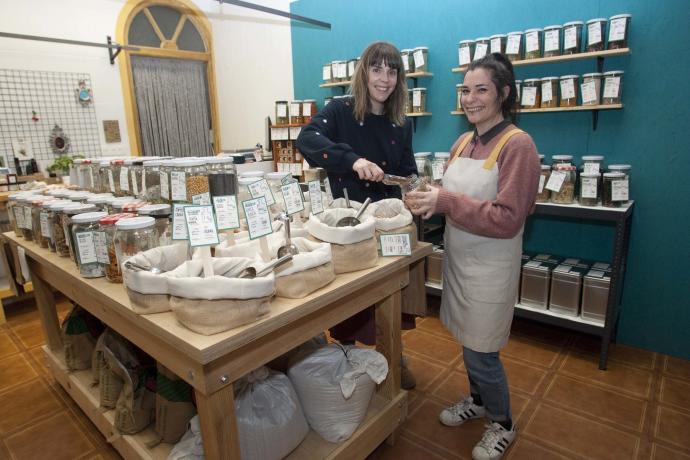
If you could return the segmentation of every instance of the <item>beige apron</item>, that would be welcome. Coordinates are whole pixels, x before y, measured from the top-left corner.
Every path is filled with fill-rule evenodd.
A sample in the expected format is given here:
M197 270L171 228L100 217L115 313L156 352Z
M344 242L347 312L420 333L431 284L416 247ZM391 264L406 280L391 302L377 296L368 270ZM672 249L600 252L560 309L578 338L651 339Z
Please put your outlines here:
M443 292L440 316L441 321L464 346L479 352L496 352L506 345L509 336L519 279L523 228L512 239L499 239L486 237L466 232L449 219L445 228L445 257L443 273ZM497 159L503 146L511 136L523 131L512 129L501 137L496 147L485 161L462 157L452 160L443 177L443 187L452 192L462 193L478 200L492 201L496 199L498 184L498 172ZM455 151L454 158L460 154L473 135L467 135Z

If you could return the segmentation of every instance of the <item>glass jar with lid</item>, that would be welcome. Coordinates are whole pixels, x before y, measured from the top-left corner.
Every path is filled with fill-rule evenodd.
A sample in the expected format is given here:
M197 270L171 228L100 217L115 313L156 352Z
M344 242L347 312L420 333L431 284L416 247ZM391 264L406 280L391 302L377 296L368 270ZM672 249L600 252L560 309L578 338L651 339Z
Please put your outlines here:
M80 158L78 159L73 159L72 163L69 167L69 185L75 186L79 187L79 167L84 160Z
M19 210L16 210L20 199L28 195L28 192L18 192L20 193L15 193L8 196L8 203L7 207L10 225L14 232L17 237L22 236L21 229L19 225L23 220L24 216L23 213L23 209L21 215L18 219L14 212L19 213Z
M122 283L122 276L120 267L117 261L117 257L114 243L115 225L120 219L126 219L136 217L132 214L112 214L102 217L98 222L98 229L95 234L96 248L99 262L103 267L106 279L110 282L115 283Z
M76 263L75 244L72 231L73 223L73 217L79 214L93 212L97 212L97 208L95 206L87 204L79 204L76 206L70 206L63 208L62 218L63 232L65 236L66 244L68 247L68 254L72 260Z
M332 66L330 62L325 64L322 67L322 79L324 84L332 83L333 82L332 73Z
M101 160L95 159L91 160L90 169L91 169L90 173L92 185L91 191L94 193L101 193L102 191L101 177L99 172Z
M155 220L155 226L158 236L159 241L158 246L164 246L169 245L174 243L172 236L172 222L171 218L172 214L172 209L170 204L149 204L138 208L138 215L153 217Z
M582 158L582 164L580 169L582 173L595 173L599 174L603 172L603 162L605 157L602 155L583 155Z
M414 154L415 162L417 167L418 175L425 178L430 181L433 176L432 166L431 161L431 152L419 152Z
M32 209L32 228L33 238L37 245L38 245L42 248L48 248L48 242L44 234L46 229L47 219L47 210L45 210L44 205L56 200L52 197L44 196L39 198L38 198L31 201Z
M216 157L208 160L208 164L207 168L209 185L209 192L211 197L218 196L228 196L230 195L237 196L238 192L237 174L233 159L229 157Z
M110 160L103 159L98 162L98 171L99 179L98 181L100 185L99 192L102 193L114 193L113 189L111 189L111 185L109 181L110 164Z
M273 195L275 202L274 204L270 206L270 211L272 215L278 214L285 211L285 204L282 193L282 185L284 185L284 181L290 178L291 174L288 172L268 172L265 177Z
M613 164L608 166L607 170L610 172L618 172L623 173L627 182L628 188L630 187L631 173L631 165L627 164Z
M93 205L97 208L98 211L107 211L107 203L109 199L114 196L108 194L97 194L87 199L86 203Z
M469 65L472 60L472 56L474 55L474 40L460 40L458 46L458 52L459 66L462 67Z
M599 105L600 103L602 73L587 73L582 76L583 80L581 87L582 106L588 106Z
M129 180L131 194L138 198L142 198L141 193L141 184L143 168L143 159L136 159L132 161L129 172L130 176L130 182Z
M547 77L541 78L541 101L540 108L549 108L558 107L558 96L559 78L554 76Z
M133 164L137 160L133 158L129 158L124 160L120 170L119 177L119 181L121 193L127 195L134 195L134 188L132 183L132 179L131 172L133 168Z
M510 61L516 61L522 59L522 41L523 31L515 31L507 34L506 49L506 55Z
M575 188L577 176L576 168L573 164L557 163L553 163L550 181L554 181L561 184L557 192L551 187L551 202L561 204L572 204L575 200Z
M555 165L572 165L573 156L568 154L561 154L559 155L552 155L552 164Z
M141 177L140 198L141 198L152 203L161 203L160 168L163 163L163 160L147 160L143 162Z
M543 32L544 42L544 48L543 57L552 57L561 55L561 38L563 26L559 25L551 25L545 27Z
M535 109L540 107L541 99L540 88L541 90L541 80L536 78L531 79L525 79L522 84L521 104L523 109Z
M130 205L134 205L141 202L141 201L132 197L122 197L110 202L109 208L111 213L124 213L126 207Z
M148 216L136 217L118 220L115 224L115 230L114 243L118 265L121 270L124 261L140 252L154 248L158 246L158 241L157 232L155 228L155 218Z
M17 220L21 235L26 241L33 241L32 212L32 201L37 197L34 195L29 195L18 198L14 208L15 216Z
M120 186L121 168L123 167L124 161L123 159L115 159L110 161L110 168L108 171L108 181L110 190L113 194L117 196L127 194L122 192Z
M99 229L99 220L108 214L104 212L89 212L75 215L71 218L72 222L72 240L74 243L76 258L76 262L81 276L87 278L94 278L106 276L103 264L98 261L98 253L96 247L97 233Z
M524 34L525 40L525 59L536 59L542 57L542 40L543 30L538 28L525 30Z
M580 86L579 83L579 75L564 75L566 76L561 76L559 80L560 98L559 107L573 107L577 106L577 100Z
M49 247L62 257L69 257L69 248L63 226L64 213L64 209L70 207L77 207L82 205L76 203L63 201L49 205L48 208L50 210L49 221L52 225L52 247L50 242Z
M489 52L490 41L489 37L480 37L475 40L474 48L474 52L472 58L473 62L474 61L478 60L486 56Z
M302 115L302 106L303 100L295 100L290 103L289 108L290 124L302 124L303 120Z
M288 101L281 100L275 102L275 125L285 125L289 124Z
M174 203L192 203L195 196L200 195L195 199L206 201L203 197L208 198L208 180L206 174L203 160L191 159L175 160L170 167L170 185L171 201Z
M317 114L317 105L315 99L305 99L302 104L302 113L303 123L308 123L312 120L310 119Z
M91 159L84 159L80 161L77 169L78 183L79 187L82 189L91 191L93 186L93 178L91 174Z
M414 72L414 63L412 59L412 53L413 53L412 49L401 49L401 58L403 63L403 67L406 73L410 73Z
M426 112L426 88L419 87L413 89L412 100L412 113L422 113Z
M619 49L628 47L628 37L631 18L631 14L619 14L609 18L609 31L607 49Z
M602 205L606 207L621 207L629 201L629 181L625 174L617 171L603 173L603 178Z
M72 202L61 200L54 199L56 200L44 201L43 203L40 217L41 233L47 248L52 252L56 252L54 232L55 207L70 204Z
M408 114L412 112L412 107L413 89L408 87L407 91L407 95L405 103L405 113Z
M176 162L176 160L172 159L170 160L166 160L160 165L159 170L160 191L161 199L163 203L171 204L172 202L171 198L170 173L172 169Z
M603 72L603 76L604 84L602 102L603 105L607 105L622 104L622 80L624 72L625 71L618 70L614 71Z
M434 152L434 158L432 162L432 176L431 178L434 184L441 185L444 172L450 157L450 152Z
M540 173L540 177L537 194L534 202L541 203L548 202L550 198L550 191L545 187L548 182L549 178L551 174L551 165L540 165L541 170Z
M505 54L506 50L506 46L507 36L506 34L495 34L490 37L490 53L496 53Z
M414 62L414 72L428 72L428 47L422 46L413 49L412 58Z
M600 184L601 180L601 174L594 172L582 172L579 179L580 184L579 191L579 204L585 206L597 206L599 202L601 188Z
M585 24L581 21L573 21L563 24L563 54L566 55L581 53L582 43L582 31Z
M600 51L604 50L604 42L606 35L607 18L597 18L586 21L587 29L587 42L586 51L589 52Z

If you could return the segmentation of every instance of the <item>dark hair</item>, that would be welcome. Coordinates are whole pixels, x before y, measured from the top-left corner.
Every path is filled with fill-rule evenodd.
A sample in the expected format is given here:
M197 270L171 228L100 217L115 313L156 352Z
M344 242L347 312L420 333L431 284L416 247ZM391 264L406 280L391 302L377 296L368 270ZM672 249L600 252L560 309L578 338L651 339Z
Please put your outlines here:
M517 98L517 92L514 73L512 64L506 56L500 53L492 53L470 63L466 72L480 68L488 70L491 75L491 79L495 86L497 91L503 118L510 119L513 123L517 122L516 110ZM508 96L504 99L502 90L505 86L509 86L510 90Z

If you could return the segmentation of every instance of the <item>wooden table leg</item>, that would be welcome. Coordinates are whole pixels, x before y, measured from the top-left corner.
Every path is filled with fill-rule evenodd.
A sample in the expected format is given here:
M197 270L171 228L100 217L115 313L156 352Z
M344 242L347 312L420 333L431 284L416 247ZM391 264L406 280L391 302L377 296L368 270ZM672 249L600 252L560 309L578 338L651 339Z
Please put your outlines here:
M210 460L223 459L240 459L240 453L239 438L235 413L235 405L233 385L229 384L211 395L205 395L195 390L196 399L201 428L205 458Z
M58 316L57 313L55 299L53 292L48 284L39 277L35 275L35 271L31 269L32 275L32 281L36 302L41 320L41 323L47 343L51 350L56 351L62 350L63 346ZM30 269L34 263L30 258L26 258Z

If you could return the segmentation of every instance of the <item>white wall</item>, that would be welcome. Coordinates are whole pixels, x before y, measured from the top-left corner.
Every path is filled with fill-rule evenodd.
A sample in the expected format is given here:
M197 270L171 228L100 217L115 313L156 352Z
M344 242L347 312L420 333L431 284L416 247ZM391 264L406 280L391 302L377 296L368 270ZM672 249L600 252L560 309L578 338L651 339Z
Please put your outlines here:
M221 4L211 0L194 0L200 9L206 13L213 26L215 59L222 148L229 149L248 147L265 140L264 118L273 112L274 100L293 98L292 64L289 20L243 8ZM103 120L119 119L122 143L106 145L102 130L100 134L103 155L129 155L129 141L118 65L110 65L107 49L12 39L0 37L0 68L90 73L92 78L95 108L100 127ZM5 32L105 43L108 35L114 38L118 15L124 4L125 0L32 0L28 1L0 0L0 31ZM256 3L285 11L289 10L289 0L261 0Z

